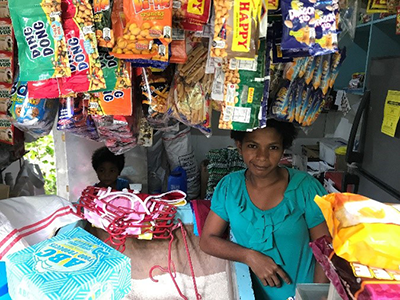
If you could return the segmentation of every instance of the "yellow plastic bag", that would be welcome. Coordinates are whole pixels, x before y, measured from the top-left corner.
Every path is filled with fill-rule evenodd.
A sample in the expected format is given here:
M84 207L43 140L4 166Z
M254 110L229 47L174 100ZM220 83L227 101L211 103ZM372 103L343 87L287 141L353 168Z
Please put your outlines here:
M326 221L331 235L333 239L333 247L336 254L350 262L358 262L368 266L396 270L400 270L400 211L393 207L360 195L348 193L334 193L322 197L316 196L314 200L323 212Z

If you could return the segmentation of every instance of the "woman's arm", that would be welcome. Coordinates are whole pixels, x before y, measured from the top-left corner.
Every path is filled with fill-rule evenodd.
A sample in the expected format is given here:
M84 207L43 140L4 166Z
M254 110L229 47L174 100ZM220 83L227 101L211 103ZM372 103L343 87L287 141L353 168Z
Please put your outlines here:
M310 229L310 236L312 241L313 241L325 235L330 236L330 234L327 226L325 221ZM320 264L317 262L315 267L314 278L314 283L329 283L329 281L324 272Z
M206 253L220 258L244 263L249 266L264 285L281 287L281 283L279 277L281 277L287 284L291 283L290 279L286 273L273 261L273 259L261 253L241 246L237 244L222 238L223 235L229 224L212 211L210 211L204 226L200 240L200 248Z

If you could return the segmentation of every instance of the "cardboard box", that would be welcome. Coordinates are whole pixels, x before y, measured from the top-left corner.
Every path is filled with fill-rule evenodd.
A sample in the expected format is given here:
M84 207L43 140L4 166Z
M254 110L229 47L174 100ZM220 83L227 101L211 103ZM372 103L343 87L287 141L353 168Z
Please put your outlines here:
M319 161L319 145L302 145L302 154L306 156L308 159L308 161Z
M120 300L131 291L131 264L129 258L109 246L93 235L79 227L65 234L62 234L12 254L6 257L9 294L12 299L52 300L89 299L109 299Z

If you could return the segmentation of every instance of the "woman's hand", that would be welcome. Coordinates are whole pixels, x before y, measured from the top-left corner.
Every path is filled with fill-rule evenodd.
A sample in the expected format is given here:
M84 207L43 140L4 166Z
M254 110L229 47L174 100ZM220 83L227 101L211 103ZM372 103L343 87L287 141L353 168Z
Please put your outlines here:
M253 250L249 250L246 261L247 264L258 278L259 278L263 285L267 286L276 287L281 287L281 279L283 279L287 284L291 284L291 280L284 270L276 264L273 259L259 252Z

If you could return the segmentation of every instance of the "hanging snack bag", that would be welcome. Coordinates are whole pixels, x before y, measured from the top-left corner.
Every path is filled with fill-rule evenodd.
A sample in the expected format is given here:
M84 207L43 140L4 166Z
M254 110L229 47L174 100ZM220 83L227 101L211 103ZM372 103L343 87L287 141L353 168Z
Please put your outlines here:
M10 94L11 86L7 84L0 83L0 114L6 114L10 104Z
M281 48L292 55L295 56L311 55L311 51L315 42L315 17L314 0L282 0L281 4L282 10L283 26L283 30Z
M128 117L118 116L93 116L96 126L98 132L101 138L105 140L105 144L111 152L117 154L121 154L133 148L137 145L138 129L138 125L133 116Z
M67 77L71 75L67 53L67 47L61 20L61 0L44 0L46 1L35 0L27 1L9 0L9 7L12 21L18 46L19 63L21 72L19 77L23 81L35 81L56 78Z
M97 48L97 41L93 28L94 24L92 8L88 0L82 0L78 2L71 0L62 0L64 27L68 50L69 59L71 70L71 78L62 78L61 85L61 95L67 95L74 93L92 91L106 88L105 82Z
M13 53L14 45L14 35L12 26L11 21L10 19L4 19L0 20L0 51L10 52Z
M37 99L29 98L27 85L26 82L21 82L17 81L13 86L10 93L12 104L10 110L11 114L15 121L13 122L16 127L23 131L27 132L31 135L36 138L49 134L52 128L58 109L58 99Z
M105 52L100 52L99 55L100 56L101 68L103 71L104 76L106 85L105 88L93 91L94 92L108 91L117 90L123 90L132 87L131 76L131 67L129 63L123 60L121 60Z
M173 92L169 94L169 109L168 113L178 120L187 125L198 129L207 135L211 134L209 115L209 105L208 96L210 92L212 81L212 74L205 74L206 62L208 49L200 44L189 53L190 58L187 63L178 67L174 78L173 87Z
M91 116L87 112L87 96L81 93L72 97L60 98L60 105L58 115L57 130L63 131L82 137L92 140L98 141L100 140L93 120Z
M96 37L98 44L99 48L112 49L115 43L114 39L114 35L112 27L111 12L112 12L113 0L91 0L92 4L94 13L94 20L96 32Z
M291 86L290 81L286 80L284 81L283 81L280 88L279 89L271 106L271 115L275 118L283 120L287 120L287 115L289 107L290 87Z
M163 70L167 68L169 64L170 48L171 44L165 44L159 40L154 40L151 42L151 46L154 52L151 57L130 59L126 60L132 63L132 67L139 68L143 67L145 68L149 67Z
M0 0L0 18L10 18L10 14L8 6L8 0Z
M318 1L315 5L315 34L316 32L315 40L315 44L312 50L312 54L315 55L327 54L336 52L338 49L338 40L336 24L336 16L333 1Z
M117 90L92 93L90 93L89 108L88 113L96 115L119 115L128 116L132 115L133 110L132 103L132 92L131 87L123 90Z
M146 68L136 69L138 73L138 77L140 78L140 90L141 100L143 107L144 113L148 120L151 124L155 124L159 122L163 124L165 120L168 107L168 100L167 100L170 89L173 76L173 70L170 66L164 71L158 72L153 70L150 68Z
M22 143L23 145L24 141L24 135L22 131L21 131L13 125L12 120L9 116L0 114L0 143L5 143L10 145L14 145Z
M184 1L182 6L181 9L185 11L185 21L189 23L195 23L203 25L207 23L209 19L210 16L211 0L187 0L189 1ZM184 29L186 29L185 26Z
M254 60L252 64L248 64L240 65L244 62L249 62L251 61L231 60L229 64L225 65L225 88L223 105L223 109L220 117L219 126L220 129L230 129L244 131L253 130L259 126L258 117L264 90L265 78L266 41L261 39L257 60Z
M14 63L13 54L8 52L3 52L5 53L0 53L0 82L2 83L9 84L11 85L13 81L13 77Z
M124 59L150 58L159 53L158 47L153 47L153 40L157 39L161 41L164 46L169 44L172 39L172 0L167 0L160 2L156 2L133 0L120 0L115 2L113 13L113 27L116 40L116 44L112 51L112 55Z
M224 58L224 57L231 58L245 58L254 59L258 50L259 24L259 16L261 12L261 0L249 1L217 0L214 3L215 17L214 34L211 49L211 57Z

